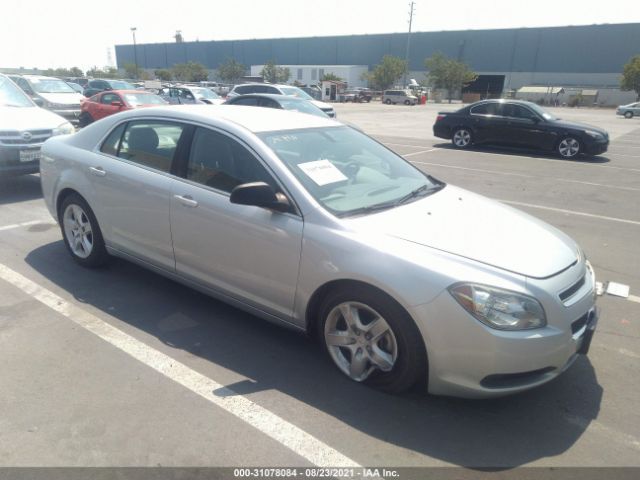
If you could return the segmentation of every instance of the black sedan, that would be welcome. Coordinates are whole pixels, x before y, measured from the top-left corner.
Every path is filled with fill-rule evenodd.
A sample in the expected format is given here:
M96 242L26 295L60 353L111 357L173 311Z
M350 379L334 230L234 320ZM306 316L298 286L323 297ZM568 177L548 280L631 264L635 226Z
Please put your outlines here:
M609 142L608 133L603 129L587 125L560 120L536 104L524 101L502 99L476 102L455 112L440 112L433 127L434 135L441 138L450 139L454 147L463 149L475 144L487 144L504 145L552 151L567 159L572 159L581 154L596 155L606 152Z
M247 94L230 98L224 103L227 105L233 105L254 106L281 109L298 111L298 112L311 114L325 118L330 118L328 115L309 101L305 99L284 95L270 94Z

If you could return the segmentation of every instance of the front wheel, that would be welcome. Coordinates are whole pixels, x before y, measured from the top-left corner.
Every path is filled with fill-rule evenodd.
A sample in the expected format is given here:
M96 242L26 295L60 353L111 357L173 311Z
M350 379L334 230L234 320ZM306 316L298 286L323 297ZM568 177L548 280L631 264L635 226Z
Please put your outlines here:
M85 200L79 194L70 194L64 199L60 208L59 217L60 224L66 247L74 260L82 266L91 268L100 266L107 262L108 256L100 228L93 212Z
M386 99L384 103L388 105L390 105L392 103L390 99Z
M427 380L427 357L422 337L413 320L401 306L384 294L365 287L355 287L344 291L334 291L325 298L320 310L319 333L326 352L341 372L351 379L391 393L397 393L408 389L422 379Z
M580 141L574 137L566 137L559 142L557 147L557 151L559 155L563 158L568 159L572 159L576 157L580 152L582 148Z
M472 144L472 135L469 129L465 128L457 128L454 132L452 136L452 143L454 147L462 149L467 148Z
M405 100L404 104L408 106L411 105L412 102L409 100Z
M628 111L626 113L625 111L624 117L628 119L632 118L634 114L632 113L634 112Z

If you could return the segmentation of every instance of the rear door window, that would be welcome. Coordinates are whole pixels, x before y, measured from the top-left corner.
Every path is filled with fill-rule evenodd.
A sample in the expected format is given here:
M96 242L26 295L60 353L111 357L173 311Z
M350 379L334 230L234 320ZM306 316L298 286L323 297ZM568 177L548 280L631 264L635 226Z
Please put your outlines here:
M247 98L240 98L231 103L235 104L233 105L253 106L257 106L258 102L257 98L253 97L249 97Z
M171 171L172 162L181 137L186 127L178 123L149 120L139 120L128 123L116 156L137 164L167 173Z

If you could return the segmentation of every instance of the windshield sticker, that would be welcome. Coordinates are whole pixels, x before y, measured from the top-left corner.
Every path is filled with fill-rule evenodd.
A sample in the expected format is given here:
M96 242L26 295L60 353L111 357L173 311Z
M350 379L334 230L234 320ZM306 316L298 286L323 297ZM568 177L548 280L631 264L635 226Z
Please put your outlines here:
M298 166L309 178L318 185L321 186L346 180L348 178L336 167L328 160L324 159L300 164Z

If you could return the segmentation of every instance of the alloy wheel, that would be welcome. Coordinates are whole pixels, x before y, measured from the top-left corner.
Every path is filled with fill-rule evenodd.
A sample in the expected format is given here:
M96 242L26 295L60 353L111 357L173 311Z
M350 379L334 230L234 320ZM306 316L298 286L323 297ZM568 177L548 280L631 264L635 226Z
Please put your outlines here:
M465 147L469 145L471 141L471 135L469 131L465 129L459 129L454 133L453 140L454 145L458 147Z
M385 319L371 307L359 302L343 302L334 307L329 313L325 324L324 333L325 341L330 355L340 370L355 381L362 382L377 370L384 372L392 371L398 355L398 346L394 333Z
M560 155L566 158L571 158L577 155L580 149L580 143L575 138L569 137L562 140L558 146L558 151Z
M80 258L85 259L91 255L93 248L93 232L89 218L85 211L78 204L69 204L65 210L63 216L63 223L66 239L73 254Z

